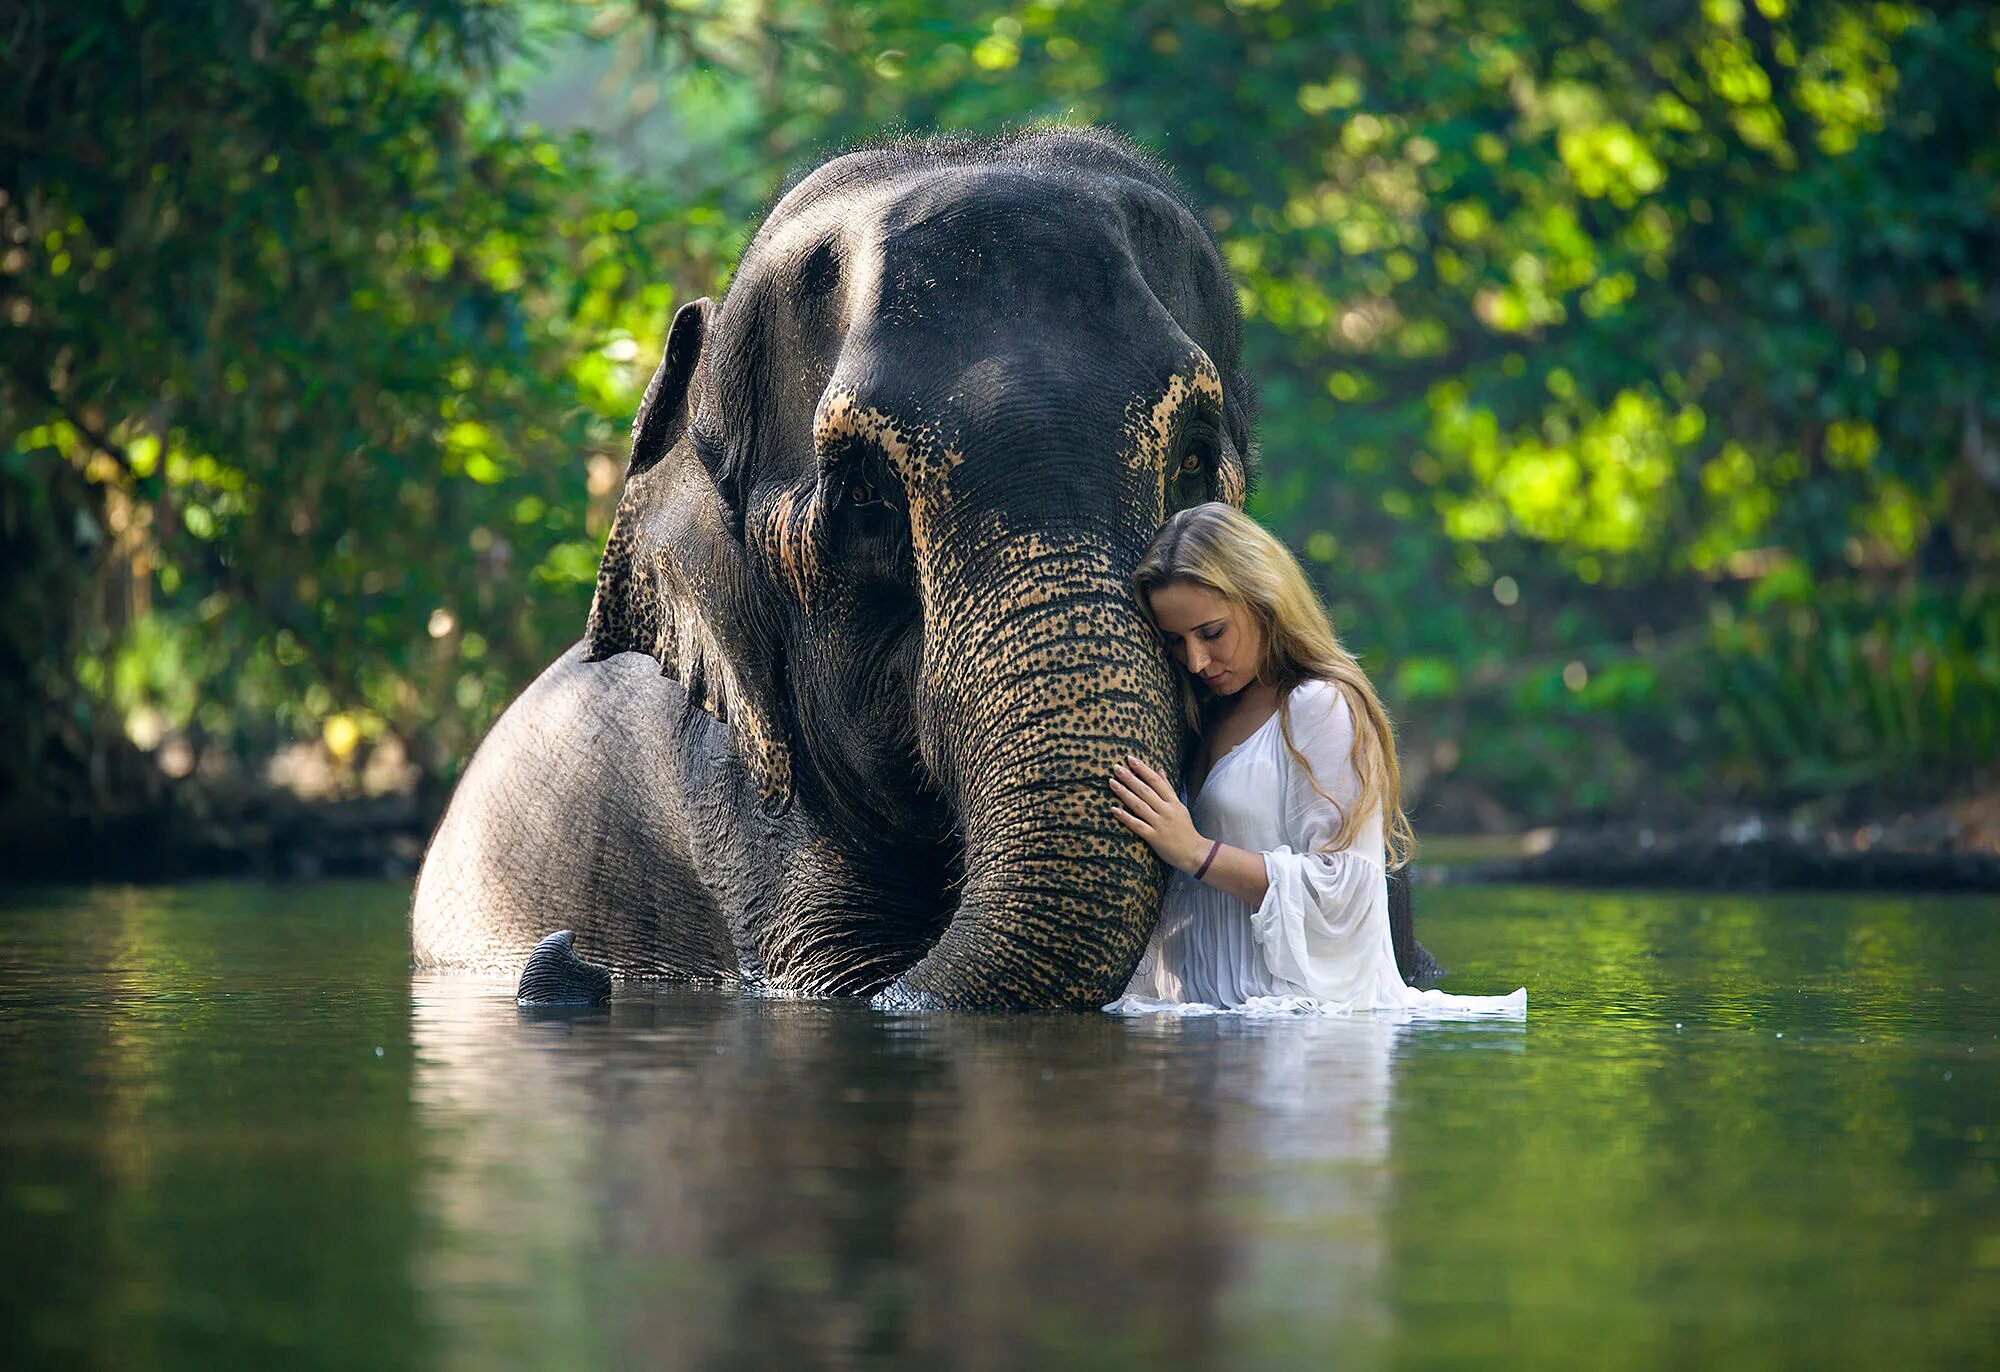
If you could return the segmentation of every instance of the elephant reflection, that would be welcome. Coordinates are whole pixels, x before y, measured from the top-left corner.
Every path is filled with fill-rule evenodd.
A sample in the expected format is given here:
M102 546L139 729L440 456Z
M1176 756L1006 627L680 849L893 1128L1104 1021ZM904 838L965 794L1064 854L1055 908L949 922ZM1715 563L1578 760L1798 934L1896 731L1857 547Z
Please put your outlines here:
M1110 1019L883 1018L841 1006L680 993L631 1000L596 1018L525 1023L493 985L420 979L416 993L417 1117L430 1140L431 1248L419 1262L431 1322L459 1362L480 1363L512 1342L556 1339L666 1366L841 1361L872 1355L998 1368L1051 1364L1109 1348L1186 1367L1222 1362L1250 1319L1337 1319L1352 1332L1375 1324L1394 1025L1364 1021L1337 1026L1137 1023Z

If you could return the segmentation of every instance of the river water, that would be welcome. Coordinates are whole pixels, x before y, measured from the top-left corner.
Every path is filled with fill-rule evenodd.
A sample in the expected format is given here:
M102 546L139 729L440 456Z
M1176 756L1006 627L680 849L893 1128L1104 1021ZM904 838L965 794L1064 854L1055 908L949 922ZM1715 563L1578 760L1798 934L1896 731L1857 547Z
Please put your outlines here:
M940 1367L1969 1367L2000 1356L2000 903L1980 900L1591 894L1517 888L1424 889L1419 926L1460 992L1530 991L1526 1023L876 1015L859 1006L629 987L610 1011L526 1016L504 984L409 975L402 886L328 884L0 893L0 1356L7 1367Z

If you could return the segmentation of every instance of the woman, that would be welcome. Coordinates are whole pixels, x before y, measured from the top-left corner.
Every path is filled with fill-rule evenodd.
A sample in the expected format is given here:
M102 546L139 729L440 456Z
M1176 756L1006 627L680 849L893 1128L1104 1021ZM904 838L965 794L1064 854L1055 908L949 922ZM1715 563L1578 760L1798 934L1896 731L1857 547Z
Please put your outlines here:
M1279 541L1234 507L1213 502L1184 510L1164 524L1133 575L1138 602L1177 662L1190 724L1202 737L1187 777L1187 804L1163 773L1133 757L1112 773L1113 815L1175 869L1152 940L1114 1013L1203 1012L1217 1008L1303 1013L1402 1010L1460 1015L1525 1013L1525 987L1506 997L1452 996L1405 986L1395 963L1387 910L1386 868L1407 862L1414 840L1399 800L1400 776L1391 726L1364 671L1340 645L1296 561Z

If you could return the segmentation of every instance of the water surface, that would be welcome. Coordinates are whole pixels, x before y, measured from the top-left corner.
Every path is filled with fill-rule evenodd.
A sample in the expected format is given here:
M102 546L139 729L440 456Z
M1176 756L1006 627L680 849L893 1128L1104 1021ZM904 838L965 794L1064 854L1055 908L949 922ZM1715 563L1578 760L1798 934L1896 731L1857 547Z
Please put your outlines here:
M0 1322L8 1366L218 1367L951 1365L968 1367L1971 1366L2000 1357L2000 916L1993 901L1676 896L1460 888L1423 891L1419 926L1464 993L1530 988L1527 1023L876 1015L858 1006L631 987L609 1012L524 1016L505 984L409 976L401 886L213 886L0 894Z

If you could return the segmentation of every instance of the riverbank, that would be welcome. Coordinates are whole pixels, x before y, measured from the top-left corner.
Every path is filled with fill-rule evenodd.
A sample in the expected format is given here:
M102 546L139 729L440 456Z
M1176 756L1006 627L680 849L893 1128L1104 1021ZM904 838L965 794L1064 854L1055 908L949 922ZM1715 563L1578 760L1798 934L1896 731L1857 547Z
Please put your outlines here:
M62 834L43 829L0 835L0 881L92 884L106 882L156 883L220 877L310 881L325 878L414 879L437 818L412 792L346 799L303 799L281 790L198 812L150 810L75 822Z
M1634 819L1604 819L1505 836L1441 837L1426 843L1421 859L1425 881L1459 883L1535 883L1598 887L1633 887L1762 891L1807 890L2000 891L2000 795L1986 795L1858 823L1817 825L1795 816L1758 811L1720 812L1669 827Z
M2000 892L2000 793L1857 824L1813 824L1794 816L1756 811L1719 812L1669 826L1631 818L1607 818L1513 834L1422 834L1417 877L1423 884L1535 884L1761 891L1844 890ZM281 790L204 808L201 814L157 812L101 819L84 832L9 835L0 880L77 883L174 881L213 876L308 881L336 876L413 880L438 815L412 792L348 799L303 798Z

